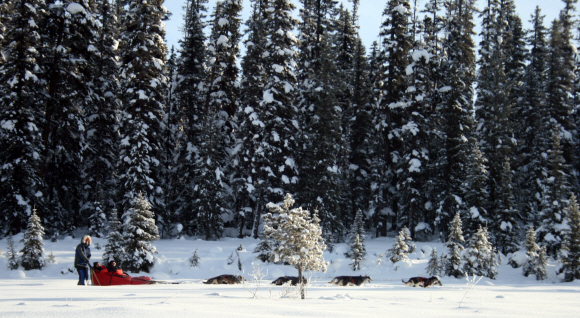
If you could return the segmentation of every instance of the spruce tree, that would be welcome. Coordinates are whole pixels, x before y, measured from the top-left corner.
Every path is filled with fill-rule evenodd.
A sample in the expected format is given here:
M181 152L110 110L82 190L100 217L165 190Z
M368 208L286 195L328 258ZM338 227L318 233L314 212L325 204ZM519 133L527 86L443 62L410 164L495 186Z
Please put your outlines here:
M524 243L524 248L526 251L526 257L527 255L526 261L522 267L523 271L523 275L527 277L531 274L536 274L536 267L538 263L539 257L538 252L540 251L540 247L536 243L536 233L532 225L526 232L526 240Z
M454 219L450 222L449 227L449 233L447 242L445 244L448 250L446 257L443 271L446 276L453 276L456 278L462 277L465 274L461 266L461 253L464 249L463 243L465 242L464 238L462 234L462 224L460 214L456 212Z
M353 271L356 271L361 269L360 264L363 259L364 261L364 255L366 252L364 245L360 242L359 237L359 235L357 235L352 245L349 246L350 251L349 256L350 254L350 258L354 261L350 265Z
M405 242L408 247L409 251L409 253L414 253L416 249L416 245L412 242L411 231L405 226L404 226L401 231L403 233L404 239Z
M405 235L404 230L401 230L395 239L395 242L389 250L388 249L386 254L389 258L391 262L395 263L399 261L409 261L408 257L409 251L409 247L405 240Z
M464 232L468 238L477 232L478 227L491 221L491 217L488 212L489 204L488 181L487 160L483 155L475 141L472 154L472 160L469 165L467 181L467 190L465 196L468 210L464 213L463 224Z
M7 266L9 270L14 270L18 269L19 265L17 258L17 254L13 239L10 235L7 239L7 249L6 256L8 259L8 264Z
M118 186L116 178L117 173L118 135L118 120L120 104L119 100L120 90L118 76L118 49L119 45L118 36L119 23L115 11L114 2L107 0L103 0L98 7L97 11L101 27L93 45L95 52L91 59L93 75L91 94L91 101L86 108L86 130L85 143L83 154L83 177L84 201L83 210L90 216L94 215L96 210L99 209L106 214L113 209L116 198L116 191Z
M176 107L176 112L180 112L183 122L183 131L178 150L179 158L176 164L176 174L179 178L174 191L178 194L174 202L176 217L185 227L187 233L192 235L196 224L194 211L195 192L194 167L198 158L198 148L205 118L204 117L207 93L206 74L206 37L203 30L205 26L205 16L207 0L188 0L185 5L184 28L184 36L180 43L180 56L177 66L177 77L174 91Z
M138 0L130 0L123 17L124 24L121 33L122 48L120 54L121 63L120 78L122 90L122 104L119 154L120 188L123 210L131 209L134 199L141 194L149 199L155 211L161 210L163 203L159 177L161 154L161 147L160 124L162 123L164 102L167 94L167 82L165 61L167 50L164 40L165 33L163 20L166 18L167 12L162 0L154 0L145 2Z
M567 209L566 214L567 223L569 228L566 231L562 245L563 252L561 258L562 266L559 271L560 274L564 273L564 281L569 282L580 279L580 209L576 197L573 193L570 198L570 202Z
M44 125L43 108L46 99L42 70L39 64L41 42L39 33L41 2L37 0L15 2L12 11L10 25L4 34L3 43L11 43L11 46L3 46L3 55L8 59L0 65L0 110L0 163L0 190L0 208L2 212L3 234L20 232L27 225L27 219L35 205L40 206L43 201L42 180L39 173L43 159L44 146L41 136L41 132Z
M92 209L82 209L84 201L83 194L83 151L86 147L85 133L86 129L85 112L94 115L89 109L93 104L93 92L96 62L99 53L95 45L100 26L97 20L95 2L87 0L76 1L66 0L59 5L47 5L46 10L47 16L41 22L43 46L41 63L45 73L44 77L48 101L45 103L43 135L44 149L44 161L40 172L45 186L46 211L44 217L51 228L71 235L77 226L88 226L88 219ZM90 205L95 201L91 198Z
M518 219L518 212L515 208L515 201L513 193L512 180L512 172L510 164L506 157L504 164L502 173L499 180L500 184L497 188L503 191L497 194L495 205L496 210L493 216L493 233L495 245L499 247L504 255L514 252L518 249L518 234L519 230Z
M497 257L492 247L487 229L480 226L478 230L470 239L465 252L462 257L463 261L463 269L464 273L470 276L483 276L494 280L497 276L497 263L496 259Z
M432 252L431 252L427 266L425 270L428 275L433 276L439 276L442 270L442 265L439 260L436 249L437 248L433 248Z
M451 0L446 3L447 8L445 30L447 35L443 41L442 46L446 53L446 57L442 62L441 69L443 82L439 90L441 94L441 112L442 122L440 128L444 138L441 144L441 151L437 156L437 162L433 165L440 171L441 179L436 186L439 192L437 199L439 203L436 209L435 223L443 233L443 239L454 244L455 240L447 237L445 225L450 223L456 213L466 209L464 197L464 188L473 140L471 137L474 124L472 116L474 91L473 86L475 79L475 56L473 38L473 14L476 10L474 0ZM459 266L454 264L446 269L446 274L461 274L452 266ZM448 255L455 260L458 255ZM452 244L451 249L457 249Z
M189 259L189 263L191 267L198 267L200 263L200 259L201 260L198 253L198 250L197 247L193 254L191 258Z
M557 125L553 131L551 148L548 152L550 169L548 171L548 175L544 182L548 188L545 191L541 207L542 209L538 219L540 224L538 231L539 240L545 244L549 256L557 257L563 239L562 226L565 222L565 203L568 198L567 195L570 191L569 177L566 173L568 167L563 157L563 153L560 142L561 138L560 136L561 130Z
M121 222L119 222L117 214L117 210L113 210L110 215L108 230L108 233L106 237L107 242L105 246L103 255L102 260L104 264L108 264L112 261L114 261L118 264L123 264L124 252L122 245L123 243L123 236L121 233Z
M101 207L100 202L95 202L92 206L92 210L88 220L90 225L89 230L89 235L99 238L104 237L103 231L105 226L106 217Z
M132 207L125 212L122 217L123 221L122 229L123 235L122 247L124 251L122 267L132 272L137 273L141 271L148 272L155 263L155 254L157 254L156 248L152 244L152 242L159 239L158 229L155 224L154 215L151 204L141 192L132 202Z
M362 254L363 258L366 254L366 249L364 245L366 234L365 236L366 231L365 231L362 211L358 210L355 218L348 235L348 241L349 251L345 252L345 257L352 258L354 254L354 246L357 245L358 252L356 253Z
M549 257L545 246L541 246L539 254L537 261L535 270L536 278L538 281L547 279L547 269Z
M29 218L26 231L21 242L23 242L23 247L21 251L22 255L20 261L20 265L26 270L42 269L45 264L44 258L43 237L45 233L40 219L36 213L36 209L34 209L32 214Z

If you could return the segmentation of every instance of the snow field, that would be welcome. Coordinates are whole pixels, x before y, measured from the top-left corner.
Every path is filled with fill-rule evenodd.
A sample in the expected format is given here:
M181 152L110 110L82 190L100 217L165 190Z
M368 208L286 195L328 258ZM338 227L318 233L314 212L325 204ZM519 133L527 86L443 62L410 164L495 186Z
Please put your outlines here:
M507 257L502 258L497 281L484 278L470 290L465 278L440 277L444 286L425 289L402 286L401 280L414 276L426 276L425 269L432 248L436 247L439 254L446 251L442 243L416 242L418 252L409 255L410 262L393 264L383 257L379 264L376 256L390 248L394 242L393 238L366 239L367 258L362 263L362 271L353 272L349 267L351 261L344 258L346 244L336 244L334 251L324 253L325 260L330 262L327 273L313 272L305 301L295 298L283 287L268 285L278 276L298 274L292 266L263 264L262 279L255 298L243 285L206 285L202 283L205 279L223 274L242 274L250 282L245 286L255 291L256 286L251 277L254 260L253 249L260 240L226 238L216 242L188 239L154 241L159 254L158 264L149 273L130 274L134 276L147 275L155 279L184 283L141 286L77 286L77 272L63 275L59 272L73 265L74 249L81 239L67 237L56 242L44 241L45 254L53 253L57 261L39 271L7 270L7 257L0 257L0 317L92 317L96 316L121 317L331 317L516 317L578 317L580 310L580 282L561 283L555 275L556 263L550 263L548 281L537 282L534 277L522 277L521 268L514 269L507 264ZM327 284L336 275L370 275L374 282L360 287L341 287ZM91 261L99 261L103 251L95 249L96 243L105 246L105 239L93 238ZM187 262L197 247L201 259L199 267L191 268ZM241 245L245 248L239 252L244 272L239 273L235 250ZM19 251L22 247L20 234L13 238ZM0 249L6 252L6 239L0 241ZM234 262L228 266L227 261L232 252Z

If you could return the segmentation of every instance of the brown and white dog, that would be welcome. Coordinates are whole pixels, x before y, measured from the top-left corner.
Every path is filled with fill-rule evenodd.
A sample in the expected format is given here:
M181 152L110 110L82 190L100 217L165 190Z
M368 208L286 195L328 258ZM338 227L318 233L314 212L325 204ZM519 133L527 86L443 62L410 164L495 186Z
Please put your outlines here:
M355 286L353 285L359 286L366 283L370 283L372 281L371 277L367 276L338 276L333 279L333 280L328 283L331 284L335 284L339 286Z
M422 287L426 288L428 287L437 285L442 286L442 284L438 277L434 276L433 276L429 278L423 277L414 277L410 278L406 283L403 279L402 281L404 285L414 287Z
M226 275L222 275L215 277L211 278L202 283L207 284L239 284L247 280L242 276L238 275L234 275L224 274Z
M278 285L283 285L289 282L291 286L295 286L297 285L299 281L298 277L294 276L282 276L273 281L271 284ZM302 277L302 282L305 284L309 283L308 282L306 278Z

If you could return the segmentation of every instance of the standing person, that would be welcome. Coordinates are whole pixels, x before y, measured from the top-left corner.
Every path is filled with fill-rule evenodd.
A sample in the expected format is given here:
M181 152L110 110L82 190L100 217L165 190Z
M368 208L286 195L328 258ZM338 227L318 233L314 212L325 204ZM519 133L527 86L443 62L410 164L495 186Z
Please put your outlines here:
M90 263L91 252L89 247L92 241L91 237L89 235L85 235L81 240L81 243L76 247L74 264L76 269L79 274L79 280L78 285L85 285L85 281L89 278L88 273L88 267Z

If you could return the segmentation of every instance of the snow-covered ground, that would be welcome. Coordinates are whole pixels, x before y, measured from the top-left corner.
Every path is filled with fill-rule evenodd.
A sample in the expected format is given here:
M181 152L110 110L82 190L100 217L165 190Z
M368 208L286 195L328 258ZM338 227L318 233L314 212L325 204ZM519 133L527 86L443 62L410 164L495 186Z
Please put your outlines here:
M427 276L425 269L431 249L436 247L439 254L446 251L442 243L417 243L417 252L410 255L411 263L393 264L384 258L378 263L378 256L392 246L394 238L366 239L367 256L361 271L353 272L347 265L352 262L344 258L346 244L337 244L333 253L325 252L325 259L331 263L326 273L313 273L305 301L295 297L296 293L283 287L268 285L272 280L280 276L298 274L292 266L266 264L262 270L263 277L258 288L252 279L253 264L263 264L254 259L253 249L259 241L252 239L236 239L228 238L215 242L187 239L154 241L159 253L159 262L148 275L155 279L183 283L133 286L77 286L77 273L60 274L73 265L74 249L81 240L68 237L55 242L43 241L46 254L54 253L56 262L39 271L7 270L6 239L0 241L0 248L3 254L0 258L0 317L206 317L224 318L229 317L419 317L580 317L580 282L562 283L555 275L556 264L551 263L549 268L550 276L547 281L537 282L534 277L522 277L521 268L513 269L504 257L497 280L482 279L470 289L465 278L460 279L441 277L443 286L425 289L402 286L401 280L414 276ZM369 284L358 287L341 287L327 284L336 275L369 275L374 280ZM204 285L201 281L222 274L243 274L250 282L245 285ZM91 261L100 261L103 250L96 250L96 243L102 246L107 242L103 239L93 238ZM197 247L201 259L200 266L194 269L187 262ZM238 270L235 250L241 245L245 248L240 254L244 273ZM20 235L13 237L18 249L22 248ZM233 253L234 263L227 266L228 258Z

